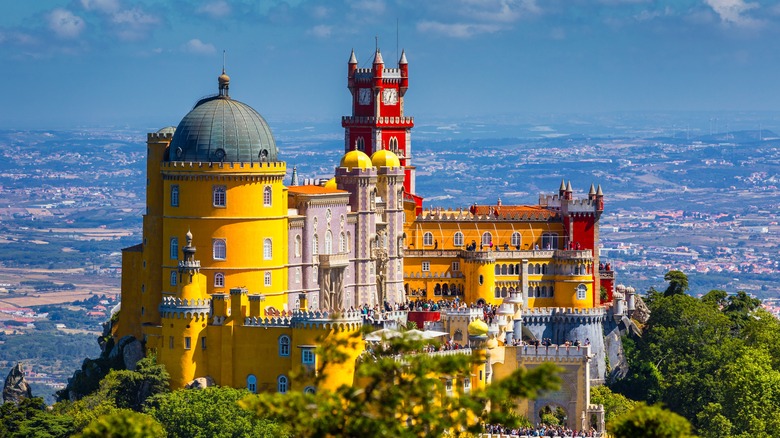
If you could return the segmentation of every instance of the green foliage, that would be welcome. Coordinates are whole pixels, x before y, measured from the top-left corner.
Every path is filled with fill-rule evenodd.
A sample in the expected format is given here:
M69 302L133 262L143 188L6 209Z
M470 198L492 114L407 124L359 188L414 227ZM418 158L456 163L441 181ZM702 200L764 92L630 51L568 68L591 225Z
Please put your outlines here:
M641 404L632 410L620 416L607 424L607 431L615 438L676 438L693 437L690 424L685 418L657 406L649 406Z
M702 302L706 303L713 306L714 308L721 309L727 304L727 292L723 290L719 290L715 289L710 291L701 298Z
M74 431L72 418L65 415L59 415L48 412L42 398L35 397L27 399L22 399L18 405L14 403L4 403L0 408L0 436L11 438L42 437L69 437Z
M387 340L376 346L373 352L364 354L357 364L357 386L345 385L333 391L322 390L316 395L293 391L286 394L261 394L248 397L239 403L262 418L272 419L289 426L295 437L358 436L386 437L437 436L459 436L481 433L483 422L504 424L515 428L520 422L511 409L518 399L531 397L538 391L557 387L556 367L546 364L532 370L519 369L506 378L492 384L484 390L472 388L470 392L465 392L462 384L452 384L453 396L446 395L445 379L455 379L459 382L471 375L474 365L485 362L483 357L465 355L438 356L414 353L421 351L426 342L401 337ZM328 367L349 360L344 348L359 342L360 333L343 342L328 342L318 348L318 354L322 361L319 374L311 377L317 383L324 381ZM487 402L492 408L489 414L484 411Z
M605 303L606 302L608 297L608 293L607 289L603 286L601 286L600 289L600 301L601 303Z
M277 437L281 438L289 436L283 427L267 420L262 420L252 413L239 407L238 401L251 393L245 389L222 388L212 387L199 390L179 390L158 395L149 400L147 412L164 426L169 436L198 438L243 437Z
M637 402L628 398L621 394L615 393L606 386L603 385L591 387L591 404L603 404L605 411L605 421L608 423L617 417L630 411L637 406Z
M169 391L169 375L163 365L156 364L156 358L151 356L143 359L137 363L135 371L125 370L113 370L100 382L100 386L96 395L99 399L110 400L117 408L130 409L139 412L143 409L146 400L151 396Z
M165 436L165 430L152 416L125 409L120 409L115 412L99 417L89 424L77 437L84 438L138 438L161 437Z
M674 295L685 294L689 290L688 279L686 275L681 271L677 270L673 270L668 272L664 275L664 280L670 283L667 288L664 292L664 297L668 297Z

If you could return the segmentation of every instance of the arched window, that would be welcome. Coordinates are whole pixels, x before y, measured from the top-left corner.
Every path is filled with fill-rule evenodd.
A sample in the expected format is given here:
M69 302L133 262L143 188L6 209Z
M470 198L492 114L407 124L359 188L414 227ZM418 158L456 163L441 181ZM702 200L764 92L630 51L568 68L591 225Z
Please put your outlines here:
M508 268L508 271L509 275L514 275L515 273L515 268L514 264L510 264Z
M263 198L263 203L265 207L270 207L272 204L272 189L269 185L264 187Z
M332 234L330 230L327 230L325 236L325 244L323 253L326 254L331 254L332 252Z
M391 137L389 140L389 149L393 152L397 154L399 150L398 145L398 139L395 137Z
M500 275L501 273L501 269L500 265L495 265L495 267L494 271L495 275Z
M178 258L178 241L177 237L172 237L170 240L170 259L175 260L179 259Z
M271 273L270 271L266 271L264 274L264 286L269 287L272 285L272 278Z
M308 386L304 388L304 393L307 394L315 394L316 392L315 388L312 386Z
M453 239L453 245L458 247L464 245L464 236L462 232L459 231L454 234Z
M433 234L429 232L425 232L423 238L423 245L426 246L432 246L433 244Z
M586 299L587 293L587 286L584 284L579 284L576 289L577 293L577 300L582 300Z
M177 284L178 274L175 270L170 272L170 285L172 286L176 286Z
M541 297L547 297L547 288L546 286L542 286L541 289Z
M360 151L364 151L365 149L365 142L363 137L358 137L356 141L356 149Z
M547 264L542 264L541 270L541 274L547 274L548 272L547 268Z
M264 238L263 249L263 256L265 260L271 260L273 255L272 245L272 241L270 238L266 238L265 240Z
M226 243L225 239L213 239L213 260L226 260Z
M287 357L290 356L290 340L289 336L285 335L283 335L279 337L279 356L283 357Z
M216 272L214 276L214 287L224 287L224 274L220 272Z
M171 185L170 190L170 205L173 207L178 207L179 205L179 186L177 185Z
M300 234L295 236L294 249L294 253L296 257L300 257L301 255L301 238Z
M255 376L250 374L247 378L247 389L252 393L256 393L257 391L257 380Z
M213 207L226 207L226 186L213 186Z
M295 269L294 277L295 281L296 284L300 284L301 280L301 272L300 267L299 267Z
M494 298L500 298L501 292L501 288L499 287L495 287Z
M312 254L315 256L319 254L318 241L318 235L316 234L314 234L312 240Z
M288 380L286 376L282 375L280 375L277 379L277 389L278 393L284 394L287 392L288 388Z
M343 233L342 231L339 236L339 252L343 254L347 252L346 240L344 231Z
M492 236L490 232L486 232L482 234L482 236L481 241L482 245L489 246L492 242Z
M511 236L511 246L512 246L519 249L521 245L522 240L521 235L519 232L514 232Z
M503 264L501 268L501 274L503 275L507 275L508 273L508 268L506 264Z

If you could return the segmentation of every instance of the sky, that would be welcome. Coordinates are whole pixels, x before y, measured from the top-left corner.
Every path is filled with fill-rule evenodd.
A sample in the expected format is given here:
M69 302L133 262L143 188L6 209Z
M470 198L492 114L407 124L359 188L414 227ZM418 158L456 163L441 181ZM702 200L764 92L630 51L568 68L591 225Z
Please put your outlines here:
M0 129L44 129L113 126L152 128L177 124L199 98L216 92L225 50L226 67L231 79L231 96L254 107L271 122L304 123L333 120L335 127L350 110L346 73L351 48L355 50L360 67L369 67L377 43L388 66L394 68L401 48L409 60L410 86L406 96L406 114L433 120L498 119L523 114L554 114L635 111L776 111L780 102L780 51L775 43L780 35L780 0L752 0L278 0L3 0L0 21Z

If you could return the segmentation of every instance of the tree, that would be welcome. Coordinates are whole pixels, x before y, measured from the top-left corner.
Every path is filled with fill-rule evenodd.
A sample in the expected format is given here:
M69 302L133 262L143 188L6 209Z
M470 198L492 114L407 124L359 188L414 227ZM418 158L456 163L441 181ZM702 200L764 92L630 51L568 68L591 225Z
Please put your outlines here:
M75 431L70 417L51 413L46 410L46 406L42 398L37 397L23 399L17 404L9 402L0 405L0 436L12 438L33 437L68 437Z
M702 301L713 306L714 308L721 309L726 306L728 296L727 292L723 290L719 290L715 289L710 291L702 297Z
M648 406L642 404L617 418L607 425L607 430L615 438L676 438L693 437L690 423L684 418L674 413L657 406Z
M621 394L612 392L609 387L603 385L591 387L591 404L600 404L604 406L605 414L605 421L608 423L619 416L628 412L637 406L637 402L630 399Z
M162 424L169 435L176 437L208 438L229 437L285 437L289 436L284 427L269 421L261 420L254 414L239 407L238 401L251 393L247 389L224 388L213 387L197 390L179 390L155 396L148 401L149 407L145 411Z
M664 280L670 283L667 288L664 292L664 296L667 297L680 294L685 294L689 289L687 276L682 271L676 270L671 270L664 275Z
M546 364L532 370L518 369L510 376L483 389L473 388L467 392L462 384L452 386L452 396L447 395L446 380L453 379L460 381L471 376L473 367L485 362L484 356L463 354L442 356L416 353L421 351L427 342L401 337L387 340L361 356L356 365L356 386L344 385L332 391L323 389L316 395L294 391L286 394L261 394L247 397L240 404L262 418L269 418L288 425L295 437L369 436L378 437L441 436L446 433L452 436L482 433L482 422L501 424L513 427L519 422L506 402L532 396L539 390L553 389L557 386L556 367ZM318 383L326 381L326 370L335 370L338 363L349 367L346 351L360 341L360 332L341 342L329 342L318 347L318 354L321 359L317 375L312 377ZM490 413L485 411L486 404L491 406Z
M87 426L82 433L76 436L82 438L136 438L159 437L165 436L165 431L161 425L151 416L126 409L121 409L116 412L99 417Z

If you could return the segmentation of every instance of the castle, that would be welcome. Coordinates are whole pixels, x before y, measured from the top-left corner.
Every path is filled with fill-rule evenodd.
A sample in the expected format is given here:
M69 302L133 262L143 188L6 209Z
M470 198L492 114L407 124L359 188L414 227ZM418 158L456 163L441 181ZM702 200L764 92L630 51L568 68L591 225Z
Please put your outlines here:
M491 334L508 348L493 358L496 377L525 360L517 349L508 350L513 339L550 339L553 344L588 339L593 343L575 358L580 381L602 380L606 372L603 324L608 316L602 304L613 299L614 276L598 262L598 222L605 205L602 190L592 186L586 198L576 199L571 184L562 182L556 194L540 195L538 205L472 205L456 210L426 209L416 191L411 136L414 120L403 113L410 72L404 51L396 68L387 68L377 48L371 68L359 68L354 50L348 61L348 81L353 115L341 118L345 133L344 154L332 178L322 184L300 186L294 169L290 186L284 183L288 171L265 119L253 108L232 98L228 74L218 76L218 94L200 100L179 124L147 135L147 184L142 243L123 250L121 311L114 336L135 336L167 366L173 387L182 387L197 377L211 376L218 385L248 388L253 391L317 390L306 382L292 380L288 372L298 365L315 366L317 341L359 330L364 322L357 310L366 305L379 308L417 299L450 300L500 306L503 312ZM352 384L354 369L334 374L332 385ZM587 395L571 395L578 400L565 406L578 412L588 409ZM442 312L438 325L443 328L458 317ZM533 360L553 354L536 352Z

